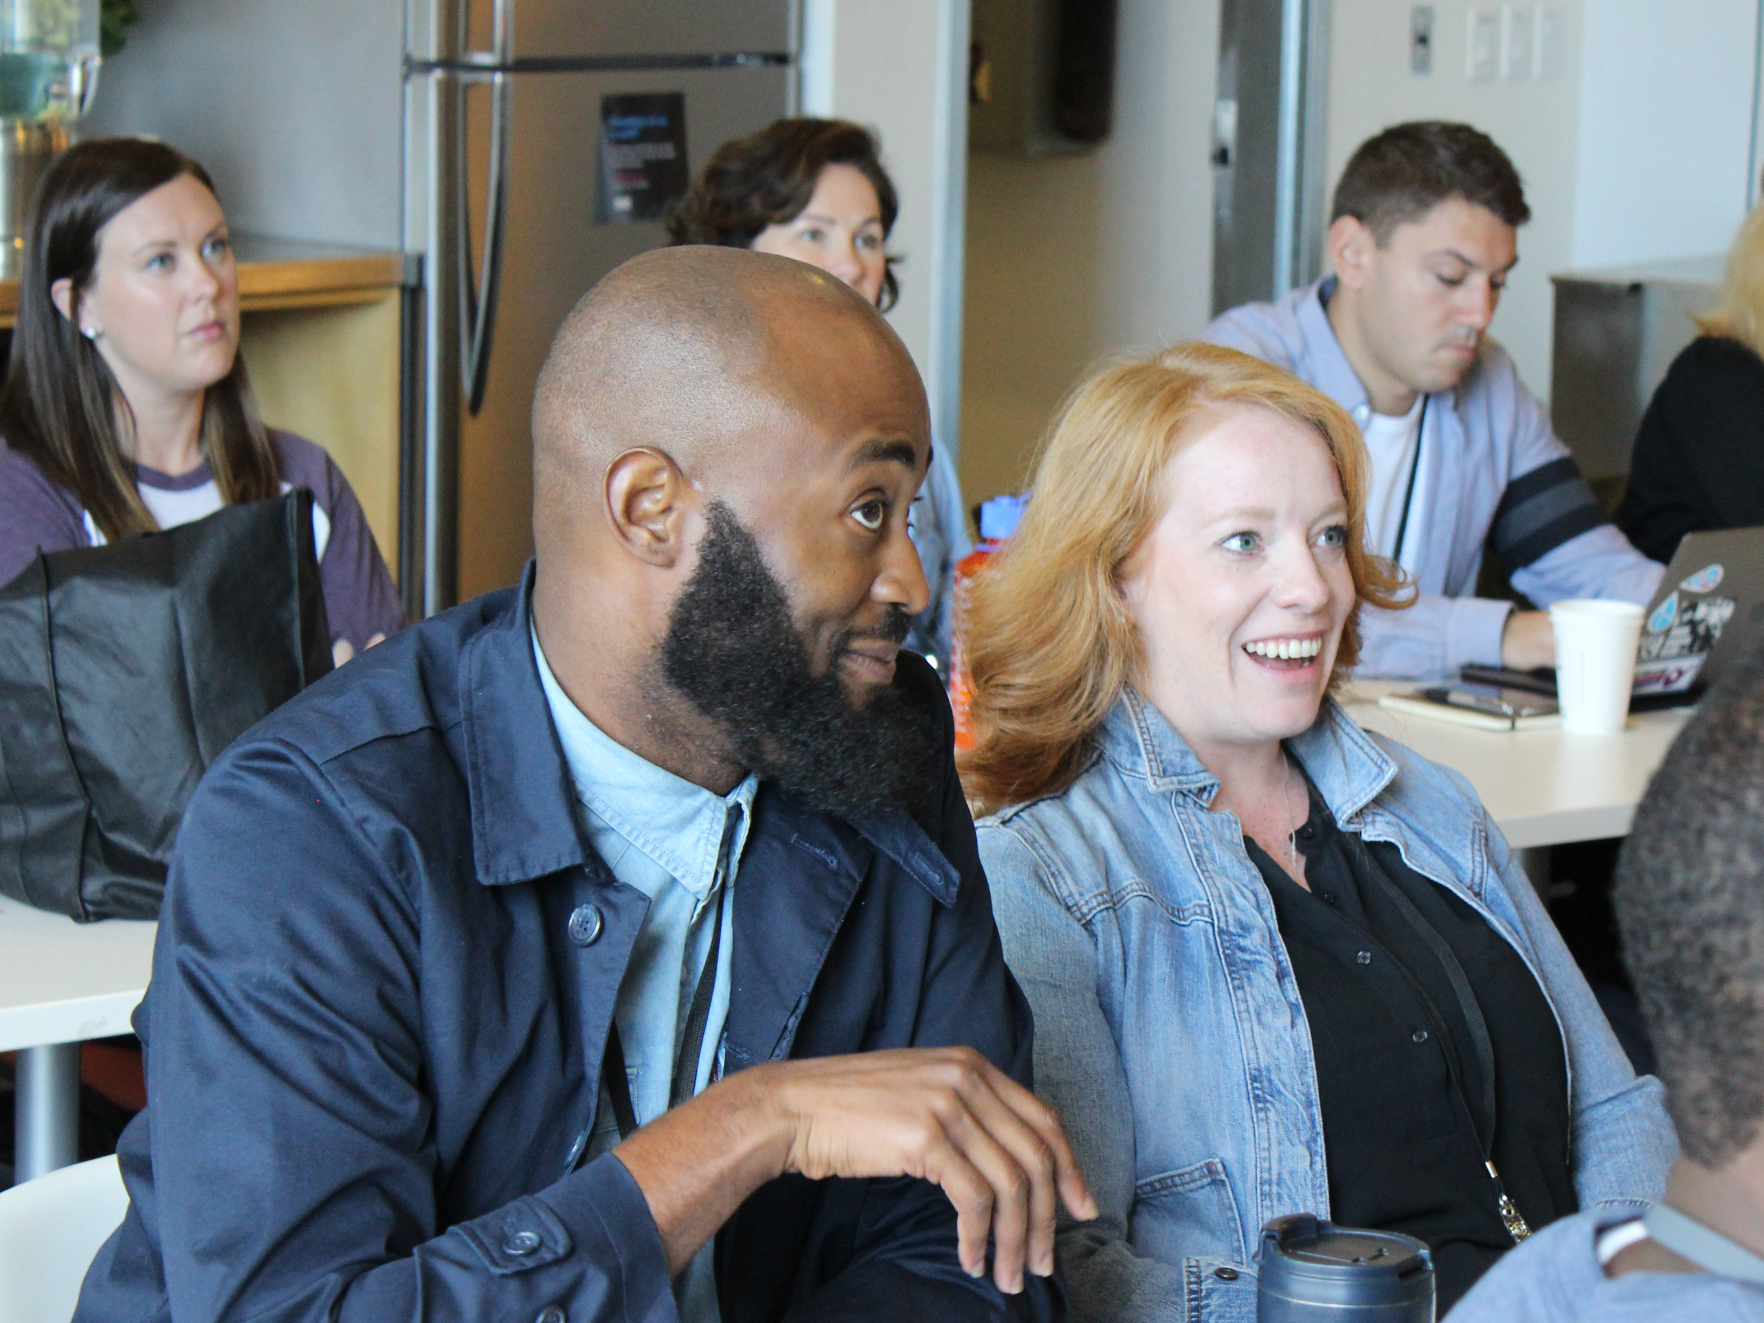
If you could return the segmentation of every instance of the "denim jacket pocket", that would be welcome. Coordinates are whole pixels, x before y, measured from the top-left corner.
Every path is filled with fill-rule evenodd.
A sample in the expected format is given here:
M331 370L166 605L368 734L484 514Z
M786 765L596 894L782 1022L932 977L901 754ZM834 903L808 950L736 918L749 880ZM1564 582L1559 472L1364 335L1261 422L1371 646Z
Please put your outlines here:
M1202 1255L1228 1265L1247 1267L1247 1252L1237 1203L1222 1159L1214 1158L1137 1182L1129 1238L1138 1254L1167 1263L1176 1263Z

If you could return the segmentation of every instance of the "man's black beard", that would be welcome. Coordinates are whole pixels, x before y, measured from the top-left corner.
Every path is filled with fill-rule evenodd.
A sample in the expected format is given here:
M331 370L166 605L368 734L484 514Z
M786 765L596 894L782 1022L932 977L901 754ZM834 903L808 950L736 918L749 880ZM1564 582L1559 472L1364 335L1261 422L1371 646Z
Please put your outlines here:
M696 569L673 608L661 652L665 680L724 730L739 761L760 777L799 794L824 811L843 814L916 804L934 775L939 755L937 726L923 701L894 685L876 685L861 708L854 708L839 677L839 659L854 638L881 638L897 644L907 635L911 616L897 606L875 631L841 633L832 645L825 674L812 674L808 644L792 622L787 595L763 561L758 545L725 504L713 503Z

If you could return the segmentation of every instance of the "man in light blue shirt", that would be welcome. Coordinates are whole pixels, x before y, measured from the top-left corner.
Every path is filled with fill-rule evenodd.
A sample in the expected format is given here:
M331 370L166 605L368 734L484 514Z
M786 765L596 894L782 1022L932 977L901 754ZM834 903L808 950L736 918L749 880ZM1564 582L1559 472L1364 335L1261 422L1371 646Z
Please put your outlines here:
M1428 122L1397 125L1360 145L1337 186L1327 247L1334 275L1272 303L1234 308L1213 321L1204 338L1272 362L1320 389L1348 410L1365 434L1372 464L1369 547L1401 564L1419 590L1407 611L1363 610L1361 674L1429 678L1453 675L1466 663L1531 668L1555 663L1547 611L1515 611L1511 603L1473 596L1485 548L1497 555L1517 589L1541 607L1565 598L1606 597L1647 604L1664 569L1634 549L1603 512L1504 349L1485 334L1517 255L1516 231L1530 217L1518 174L1496 143L1468 125Z
M721 797L638 756L597 728L560 688L534 632L533 651L544 693L581 808L583 831L615 877L650 900L613 1008L635 1124L648 1124L681 1098L695 1096L721 1075L721 1045L728 1007L733 942L723 939L759 777L751 773ZM683 1319L713 1320L718 1314L711 1244L706 1244L674 1285ZM604 1097L585 1155L592 1159L620 1141L619 1102ZM675 1078L689 1064L691 1079ZM694 1025L695 1002L705 1005Z
M1449 1323L1764 1323L1764 913L1759 886L1764 850L1764 667L1756 661L1718 686L1677 739L1640 805L1622 856L1614 898L1627 967L1633 979L1681 1147L1662 1201L1643 1217L1588 1211L1559 1221L1507 1255L1451 1312Z

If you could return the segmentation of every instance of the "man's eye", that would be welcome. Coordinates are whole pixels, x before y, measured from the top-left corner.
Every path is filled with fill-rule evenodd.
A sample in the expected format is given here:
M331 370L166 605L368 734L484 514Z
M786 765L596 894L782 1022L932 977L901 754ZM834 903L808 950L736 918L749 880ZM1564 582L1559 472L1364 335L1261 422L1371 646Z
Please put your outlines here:
M854 508L851 515L859 524L871 532L879 531L884 525L888 511L888 503L878 498L867 501Z
M1259 540L1258 535L1252 532L1244 531L1235 533L1224 539L1221 545L1228 551L1239 554L1248 554L1254 552L1257 548Z

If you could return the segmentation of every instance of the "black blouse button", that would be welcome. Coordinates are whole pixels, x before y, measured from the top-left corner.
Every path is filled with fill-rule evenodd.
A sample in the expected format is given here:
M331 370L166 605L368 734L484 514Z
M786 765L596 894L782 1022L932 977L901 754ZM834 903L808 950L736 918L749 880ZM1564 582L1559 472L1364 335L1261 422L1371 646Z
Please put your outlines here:
M1371 964L1372 959L1372 955L1370 951L1361 950L1356 955L1356 959L1357 963L1363 966Z
M1327 904L1334 905L1338 902L1335 894L1330 892L1324 892L1321 897Z
M1425 1043L1429 1037L1427 1030L1416 1030L1411 1035L1412 1041L1418 1044Z
M1214 1270L1214 1275L1219 1279L1223 1281L1234 1281L1238 1279L1240 1275L1238 1270L1228 1267L1219 1267Z

